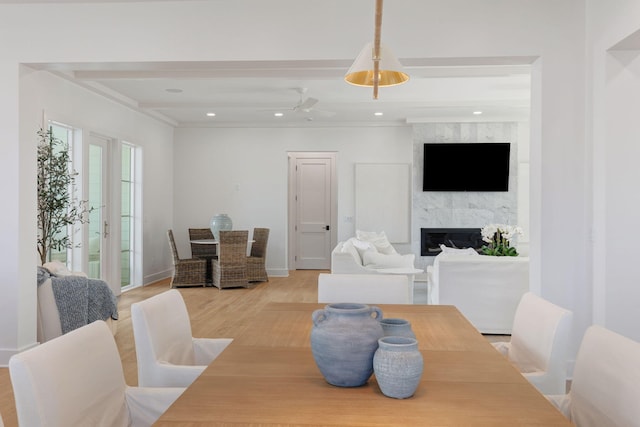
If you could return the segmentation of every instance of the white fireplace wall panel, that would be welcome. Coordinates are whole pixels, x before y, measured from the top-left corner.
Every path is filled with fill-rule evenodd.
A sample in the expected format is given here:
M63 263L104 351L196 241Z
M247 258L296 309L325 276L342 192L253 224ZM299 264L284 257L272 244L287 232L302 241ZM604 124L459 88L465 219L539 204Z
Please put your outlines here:
M384 231L391 243L409 243L411 234L411 169L410 164L361 164L355 164L355 225L357 230L372 231Z
M521 159L518 155L519 141L518 122L502 122L500 123L431 123L417 124L413 126L414 159L413 178L413 201L412 252L420 255L420 228L480 228L490 223L518 224L518 181L519 177L518 168ZM505 192L422 192L422 182L424 166L423 147L424 143L455 143L458 142L511 142L510 158L509 191ZM416 268L425 268L433 262L433 257L416 257ZM488 165L491 159L486 159ZM452 175L457 172L452 170Z

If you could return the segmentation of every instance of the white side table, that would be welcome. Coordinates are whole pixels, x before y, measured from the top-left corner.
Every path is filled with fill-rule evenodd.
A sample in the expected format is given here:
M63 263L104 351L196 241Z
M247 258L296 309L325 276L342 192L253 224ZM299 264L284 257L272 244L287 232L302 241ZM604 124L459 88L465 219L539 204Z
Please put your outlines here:
M390 268L376 269L377 272L385 274L402 274L407 276L408 280L410 295L411 302L413 303L414 288L414 278L415 274L423 273L425 271L421 269L396 267L398 268Z

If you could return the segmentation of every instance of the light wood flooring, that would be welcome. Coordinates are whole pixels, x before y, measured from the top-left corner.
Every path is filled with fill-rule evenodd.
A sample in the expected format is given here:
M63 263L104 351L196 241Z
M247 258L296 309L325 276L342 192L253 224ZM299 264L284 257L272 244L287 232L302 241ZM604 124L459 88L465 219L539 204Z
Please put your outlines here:
M272 277L269 282L261 283L250 289L236 288L219 290L210 287L178 288L185 300L191 319L193 335L197 337L233 337L238 334L264 305L269 302L317 302L317 277L321 270L300 270L291 272L288 278ZM140 288L134 289L122 294L118 303L119 317L115 338L122 361L126 383L133 386L137 384L137 364L129 309L131 304L145 299L169 289L169 279ZM0 368L0 411L6 427L18 426L8 368Z

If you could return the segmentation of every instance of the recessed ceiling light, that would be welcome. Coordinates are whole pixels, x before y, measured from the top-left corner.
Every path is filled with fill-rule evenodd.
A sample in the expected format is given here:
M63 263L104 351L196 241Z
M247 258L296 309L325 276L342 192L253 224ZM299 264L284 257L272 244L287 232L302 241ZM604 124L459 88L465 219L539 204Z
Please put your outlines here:
M482 113L482 111L474 111L473 114L476 115L481 115Z
M207 111L206 116L211 117L215 117L216 115L216 113L212 112L208 112Z
M168 88L164 91L171 93L182 93L183 91L182 89L176 88Z
M274 116L277 117L282 117L284 114L280 112L276 112L278 113L274 113Z
M375 112L374 115L377 116L383 116L383 112Z

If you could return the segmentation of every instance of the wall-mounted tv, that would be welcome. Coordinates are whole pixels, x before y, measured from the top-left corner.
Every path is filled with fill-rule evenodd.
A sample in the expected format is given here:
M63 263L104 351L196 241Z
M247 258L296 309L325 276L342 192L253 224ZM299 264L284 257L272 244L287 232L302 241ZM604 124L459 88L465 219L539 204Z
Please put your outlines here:
M509 173L510 143L506 142L498 143L424 143L424 152L423 191L453 191L503 192L508 191Z

